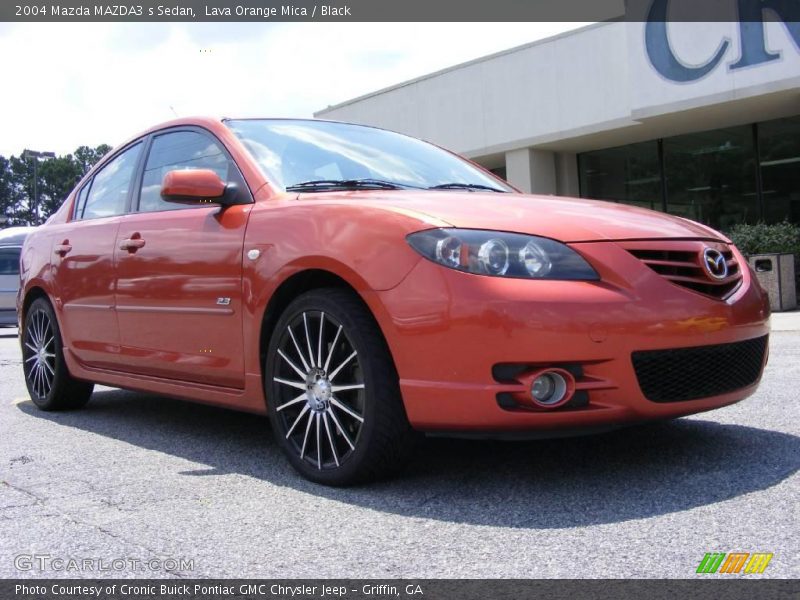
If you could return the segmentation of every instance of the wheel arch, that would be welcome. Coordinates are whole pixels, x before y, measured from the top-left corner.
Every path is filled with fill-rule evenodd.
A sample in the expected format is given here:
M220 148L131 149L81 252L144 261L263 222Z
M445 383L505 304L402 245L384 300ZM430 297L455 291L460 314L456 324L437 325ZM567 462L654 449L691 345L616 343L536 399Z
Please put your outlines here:
M32 284L26 291L23 298L19 320L22 326L24 326L27 313L33 302L39 298L46 298L53 308L55 313L55 306L49 295L43 287L37 284Z
M393 365L396 367L389 342L376 312L383 308L375 305L377 298L371 298L373 302L368 301L364 294L352 283L339 274L324 268L305 268L291 274L280 283L270 297L262 316L259 334L259 361L261 368L262 386L266 375L264 367L270 340L277 322L284 311L295 298L304 293L312 290L326 288L334 288L345 289L353 293L363 304L369 313L387 348Z

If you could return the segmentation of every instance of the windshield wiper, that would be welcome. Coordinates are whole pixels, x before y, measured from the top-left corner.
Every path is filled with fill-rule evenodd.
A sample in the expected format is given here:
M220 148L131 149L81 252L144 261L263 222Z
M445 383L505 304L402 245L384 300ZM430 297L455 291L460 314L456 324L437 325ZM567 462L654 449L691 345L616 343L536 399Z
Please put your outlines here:
M409 189L421 189L413 186L383 180L364 178L365 179L319 180L315 180L297 183L287 187L286 190L290 192L313 191L321 191L333 189L382 189L386 190Z
M433 186L427 189L435 190L440 189L442 190L453 189L483 190L501 193L509 193L505 191L491 186L478 184L464 183L452 182L454 183L446 183Z

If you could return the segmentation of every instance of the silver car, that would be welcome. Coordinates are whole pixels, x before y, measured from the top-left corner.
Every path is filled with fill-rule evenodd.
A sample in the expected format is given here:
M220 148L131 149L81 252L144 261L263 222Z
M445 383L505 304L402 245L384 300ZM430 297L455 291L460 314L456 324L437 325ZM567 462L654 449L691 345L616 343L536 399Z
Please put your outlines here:
M17 326L16 299L20 281L19 271L20 267L20 255L23 243L28 234L36 228L33 227L11 227L0 231L0 326Z

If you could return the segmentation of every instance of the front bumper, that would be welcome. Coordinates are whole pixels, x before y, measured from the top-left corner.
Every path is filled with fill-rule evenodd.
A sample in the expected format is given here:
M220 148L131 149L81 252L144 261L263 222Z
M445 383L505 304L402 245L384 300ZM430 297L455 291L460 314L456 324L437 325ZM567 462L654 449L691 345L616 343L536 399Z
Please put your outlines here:
M602 279L598 282L537 281L476 276L447 269L422 259L400 285L377 295L384 310L377 313L397 366L406 411L413 426L423 431L482 432L507 432L562 430L619 426L634 422L671 418L716 408L742 400L754 392L766 359L766 352L755 382L738 389L713 396L675 402L654 402L644 397L631 360L634 352L727 344L767 336L769 329L769 308L766 296L745 268L741 287L725 301L679 287L652 271L614 242L571 244L595 267ZM523 398L530 383L525 377L506 379L498 376L498 365L525 365L529 371L546 366L567 366L579 373L578 387L586 396L582 405L543 410L502 401L503 397ZM747 263L736 253L740 266Z

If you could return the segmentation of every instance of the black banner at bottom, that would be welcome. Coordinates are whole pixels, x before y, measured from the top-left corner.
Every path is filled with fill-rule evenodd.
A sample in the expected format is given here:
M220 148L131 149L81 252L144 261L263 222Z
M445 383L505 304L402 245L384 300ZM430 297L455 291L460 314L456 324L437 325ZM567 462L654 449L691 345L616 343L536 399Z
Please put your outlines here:
M408 600L502 600L543 599L568 600L612 598L616 600L636 599L659 600L663 598L731 600L759 598L765 600L798 598L800 594L800 580L700 578L688 580L621 580L603 579L581 580L446 580L440 579L352 580L247 580L176 579L168 580L85 580L73 579L51 580L0 580L0 597L4 600L91 600L191 600L256 599L267 600L386 600L397 598Z

